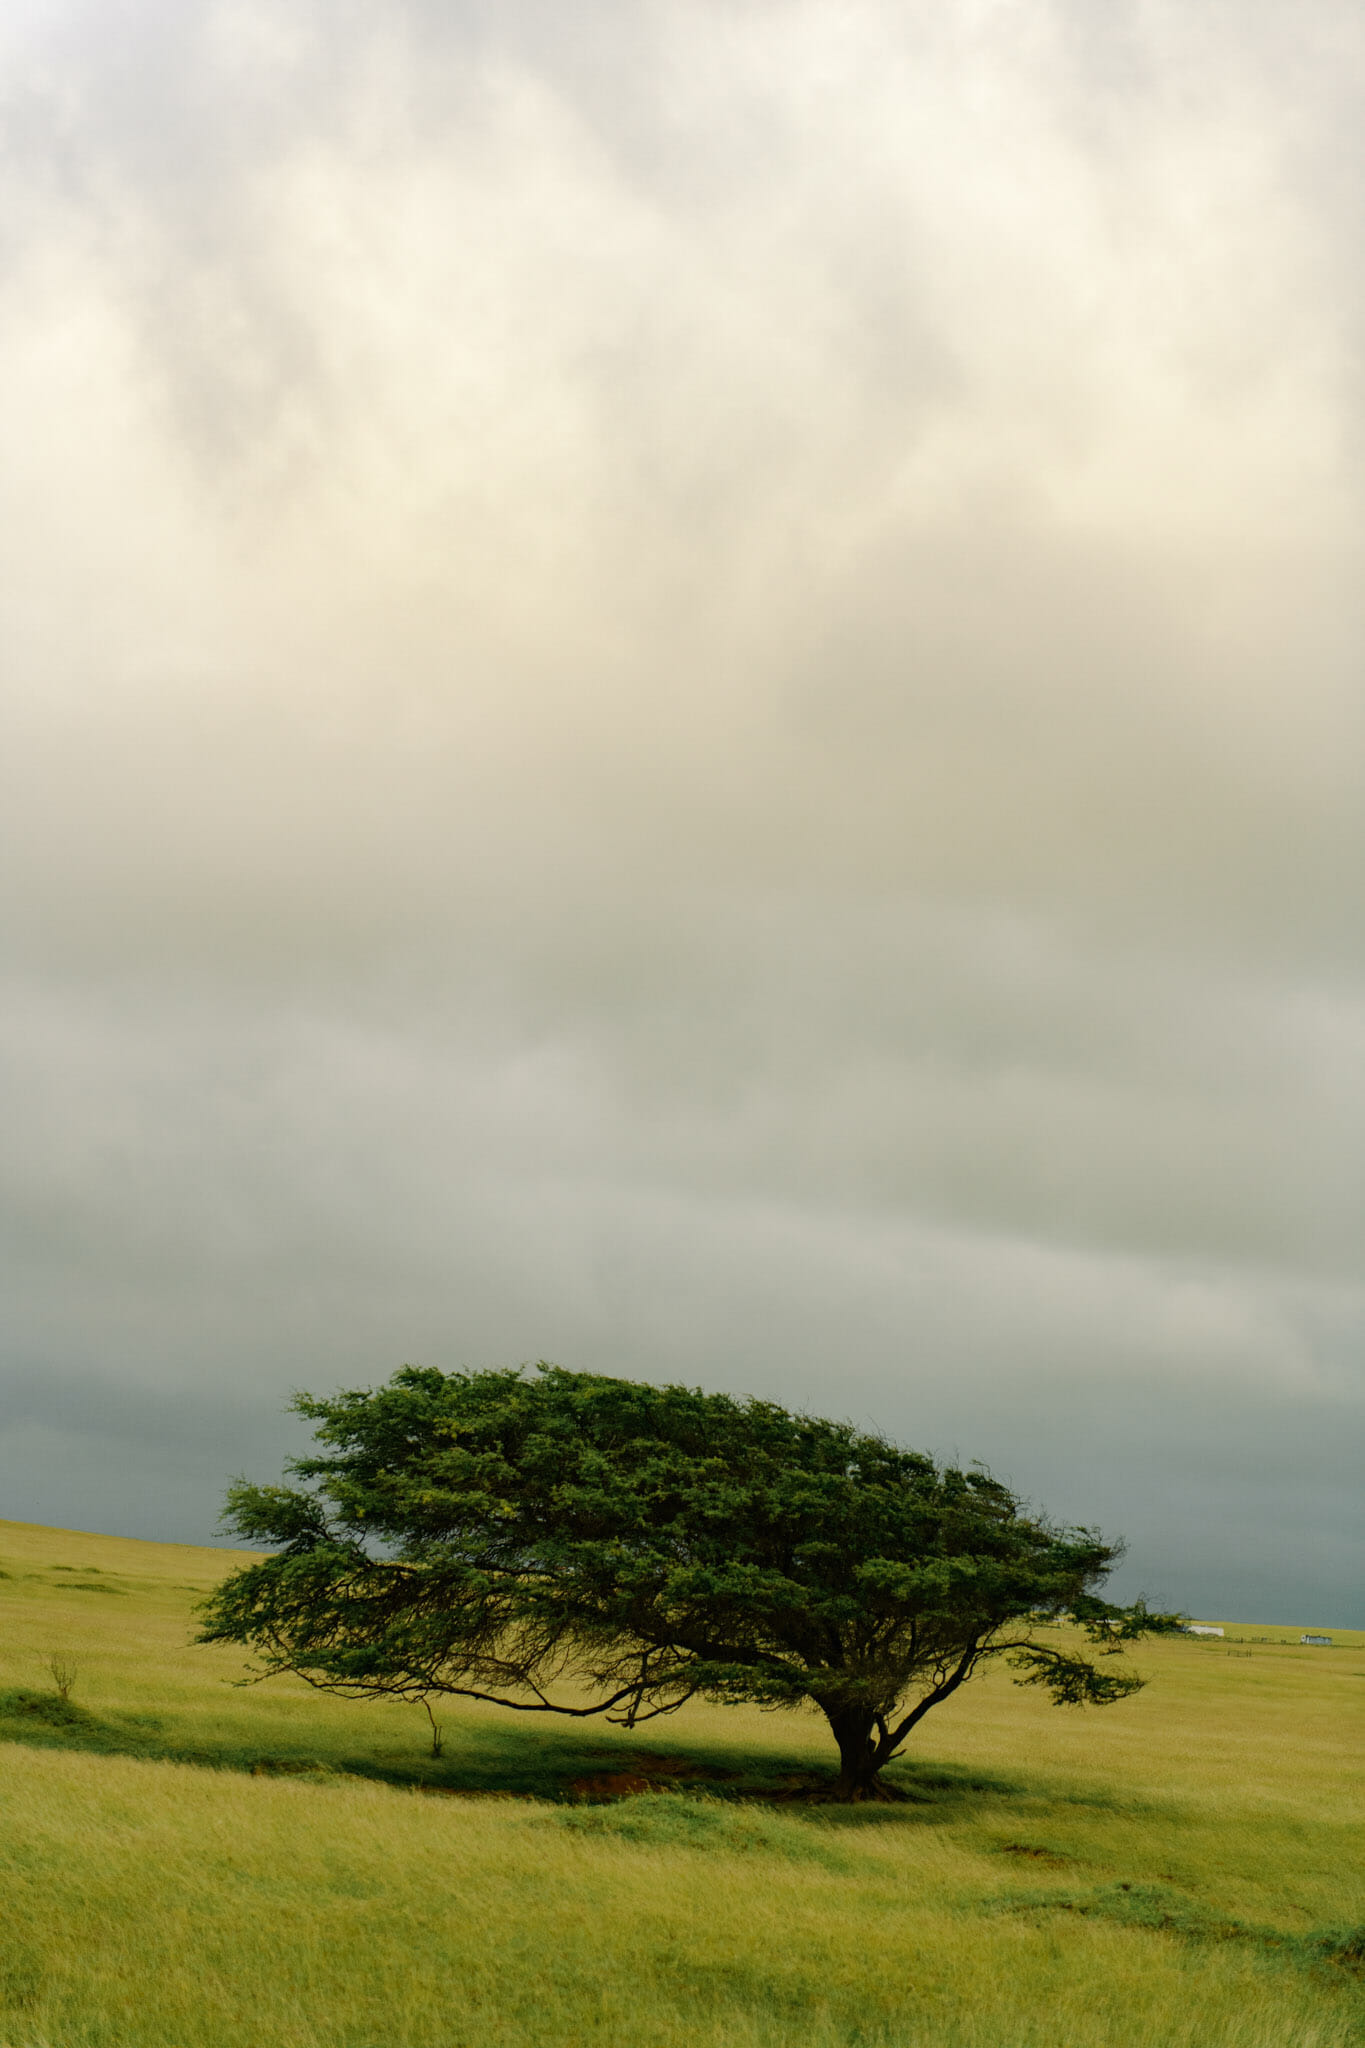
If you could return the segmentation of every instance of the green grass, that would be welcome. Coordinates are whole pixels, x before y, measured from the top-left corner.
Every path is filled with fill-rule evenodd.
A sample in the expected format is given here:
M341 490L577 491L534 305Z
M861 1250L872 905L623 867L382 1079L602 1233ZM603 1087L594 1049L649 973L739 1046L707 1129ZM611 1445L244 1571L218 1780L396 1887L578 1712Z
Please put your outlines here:
M1138 1698L1100 1713L1064 1713L995 1675L932 1716L900 1781L911 1797L898 1808L804 1806L798 1795L827 1775L833 1756L814 1719L692 1708L637 1734L450 1705L439 1760L420 1708L332 1701L290 1681L241 1691L233 1653L191 1647L192 1609L233 1555L0 1524L0 1899L0 2048L606 2048L1169 2048L1345 2048L1365 2035L1365 1881L1361 1749L1365 1637L1341 1630L1332 1651L1299 1648L1296 1631L1238 1628L1222 1641L1155 1643L1138 1658L1154 1682ZM45 1667L54 1654L78 1669L65 1705Z

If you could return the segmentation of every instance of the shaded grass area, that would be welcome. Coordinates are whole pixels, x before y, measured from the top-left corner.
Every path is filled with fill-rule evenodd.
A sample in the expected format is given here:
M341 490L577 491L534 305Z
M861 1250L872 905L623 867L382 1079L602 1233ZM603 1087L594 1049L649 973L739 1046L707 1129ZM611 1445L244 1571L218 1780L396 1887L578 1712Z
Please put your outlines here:
M52 1691L18 1687L0 1690L0 1741L267 1775L341 1775L434 1793L531 1798L548 1801L615 1802L649 1792L719 1801L771 1801L797 1805L828 1791L837 1775L796 1752L755 1754L739 1745L687 1742L666 1752L583 1730L583 1724L530 1727L483 1722L457 1726L440 1759L421 1752L416 1743L402 1756L385 1755L337 1741L333 1724L299 1729L293 1742L241 1740L235 1728L187 1740L175 1721L153 1713L114 1709L97 1713ZM939 1810L1020 1791L1014 1780L965 1767L908 1761L893 1768L892 1778L911 1805Z
M1082 1893L1059 1891L1009 1899L1004 1909L1017 1914L1071 1913L1201 1943L1240 1942L1291 1962L1313 1966L1326 1963L1357 1974L1365 1970L1365 1925L1298 1932L1252 1925L1224 1916L1166 1885L1119 1882Z
M688 1797L666 1792L655 1792L603 1805L565 1808L553 1816L556 1824L576 1835L608 1839L652 1850L692 1849L705 1853L720 1850L730 1855L760 1854L843 1872L857 1869L857 1862L833 1830L810 1825L806 1811L776 1810L750 1802L725 1802L708 1795Z

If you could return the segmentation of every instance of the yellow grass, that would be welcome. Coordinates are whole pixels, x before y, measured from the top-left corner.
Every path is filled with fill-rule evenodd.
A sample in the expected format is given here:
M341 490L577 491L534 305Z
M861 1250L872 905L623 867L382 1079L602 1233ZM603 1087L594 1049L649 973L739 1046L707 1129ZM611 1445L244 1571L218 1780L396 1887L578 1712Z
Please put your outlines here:
M1 1687L52 1695L44 1662L55 1651L77 1667L74 1724L0 1717L0 1851L5 1909L0 1959L0 2048L534 2048L614 2043L647 2048L1208 2048L1345 2048L1365 2031L1361 1975L1313 1945L1320 1930L1365 1922L1361 1744L1365 1638L1342 1630L1331 1652L1287 1642L1173 1642L1147 1649L1148 1691L1104 1713L1066 1714L995 1675L926 1723L914 1804L856 1813L664 1795L606 1807L432 1796L358 1772L431 1783L525 1781L526 1772L625 1767L643 1751L777 1775L829 1759L816 1721L696 1708L633 1739L580 1727L558 1752L559 1731L484 1710L447 1711L447 1757L432 1761L426 1722L413 1707L333 1702L287 1682L238 1692L232 1654L189 1647L192 1604L233 1556L0 1524ZM332 1765L330 1776L251 1775L251 1761ZM218 1768L159 1760L160 1752L201 1754Z

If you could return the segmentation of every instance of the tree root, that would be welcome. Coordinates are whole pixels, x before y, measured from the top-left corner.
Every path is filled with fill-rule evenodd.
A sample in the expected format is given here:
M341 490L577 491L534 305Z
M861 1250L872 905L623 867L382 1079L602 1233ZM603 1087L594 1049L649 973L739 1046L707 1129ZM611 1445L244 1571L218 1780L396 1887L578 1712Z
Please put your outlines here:
M847 1804L876 1803L909 1803L910 1794L877 1776L868 1783L846 1790L837 1785L813 1792L810 1796L812 1803Z

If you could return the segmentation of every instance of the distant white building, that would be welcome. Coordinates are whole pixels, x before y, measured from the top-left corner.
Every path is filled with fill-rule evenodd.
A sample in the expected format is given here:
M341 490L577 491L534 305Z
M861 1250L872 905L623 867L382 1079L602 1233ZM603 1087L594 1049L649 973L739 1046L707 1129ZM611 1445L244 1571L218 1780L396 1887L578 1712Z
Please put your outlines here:
M1224 1628L1220 1626L1195 1624L1187 1624L1183 1632L1196 1637L1224 1637Z
M1329 1635L1312 1633L1303 1633L1300 1638L1300 1644L1331 1647L1334 1639Z

